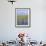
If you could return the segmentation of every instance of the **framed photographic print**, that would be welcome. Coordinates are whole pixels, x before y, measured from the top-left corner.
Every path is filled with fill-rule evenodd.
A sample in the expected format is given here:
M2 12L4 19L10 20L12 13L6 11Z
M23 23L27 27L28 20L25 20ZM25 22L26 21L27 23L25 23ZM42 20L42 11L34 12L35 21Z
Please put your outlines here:
M26 27L30 27L31 25L31 9L29 8L16 8L15 11L15 26L18 27L24 27L25 28Z

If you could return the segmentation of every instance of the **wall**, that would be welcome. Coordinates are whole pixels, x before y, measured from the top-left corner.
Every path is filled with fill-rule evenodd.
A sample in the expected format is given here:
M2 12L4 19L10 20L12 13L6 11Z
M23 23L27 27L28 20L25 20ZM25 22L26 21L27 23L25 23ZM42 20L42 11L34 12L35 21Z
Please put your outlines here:
M15 2L13 5L9 2L6 0L0 0L0 41L5 40L5 41L8 40L15 40L16 39L19 32L24 31L24 32L29 34L31 38L31 39L39 41L42 40L46 40L45 34L46 36L46 30L45 32L46 28L46 20L45 22L46 18L45 10L46 12L45 8L45 4L44 1L46 0L42 1L44 0L16 0L16 4ZM15 8L31 8L31 27L29 28L16 28L15 25Z

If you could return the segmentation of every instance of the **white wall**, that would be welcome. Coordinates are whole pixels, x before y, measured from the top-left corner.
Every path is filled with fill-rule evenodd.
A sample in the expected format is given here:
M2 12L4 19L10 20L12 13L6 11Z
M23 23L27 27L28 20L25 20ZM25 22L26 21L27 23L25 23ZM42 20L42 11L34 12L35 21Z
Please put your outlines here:
M42 7L46 5L44 4L43 0L16 0L16 4L15 2L13 5L6 0L0 0L0 40L15 40L19 32L24 31L26 33L30 34L31 36L30 35L31 39L39 41L42 40L46 40L46 35L45 37L46 33L46 15L45 10L46 12L45 7ZM29 28L16 28L15 25L15 8L31 8L31 27ZM45 1L46 0L44 0L44 1Z

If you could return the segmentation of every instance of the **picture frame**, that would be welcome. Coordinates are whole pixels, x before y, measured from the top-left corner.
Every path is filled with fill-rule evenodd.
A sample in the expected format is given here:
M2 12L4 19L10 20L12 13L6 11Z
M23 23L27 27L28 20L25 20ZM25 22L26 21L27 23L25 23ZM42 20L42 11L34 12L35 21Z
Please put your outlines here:
M20 27L18 28L22 27L20 28L26 28L31 27L31 9L29 8L15 8L15 27Z

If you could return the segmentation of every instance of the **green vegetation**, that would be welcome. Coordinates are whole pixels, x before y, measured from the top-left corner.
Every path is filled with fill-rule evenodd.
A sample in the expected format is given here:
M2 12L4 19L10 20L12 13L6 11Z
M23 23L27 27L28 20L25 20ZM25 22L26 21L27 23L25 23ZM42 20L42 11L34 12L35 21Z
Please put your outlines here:
M25 15L19 15L18 14L17 19L28 19L28 15L23 16Z

